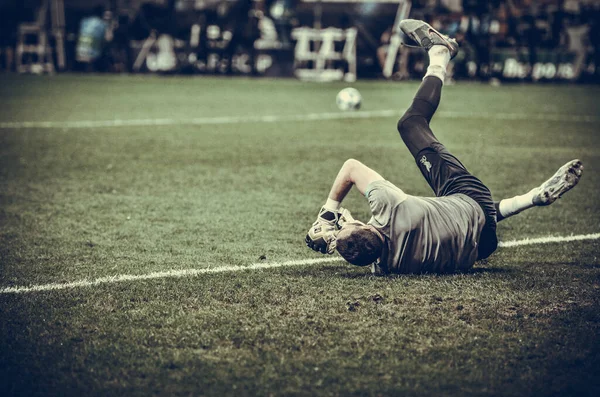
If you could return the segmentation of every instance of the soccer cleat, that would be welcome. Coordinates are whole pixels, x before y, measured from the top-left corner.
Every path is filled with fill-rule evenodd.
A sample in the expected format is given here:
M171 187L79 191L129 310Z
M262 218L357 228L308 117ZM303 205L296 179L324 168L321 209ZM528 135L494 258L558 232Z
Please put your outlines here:
M419 20L409 19L405 19L400 22L400 28L403 32L417 43L421 47L427 51L435 45L442 45L449 49L451 60L457 54L459 45L456 40L440 33L425 22Z
M538 190L534 195L533 200L533 204L537 206L545 206L551 204L576 185L579 181L583 171L583 166L581 161L576 159L571 161L564 165L549 179L536 189Z

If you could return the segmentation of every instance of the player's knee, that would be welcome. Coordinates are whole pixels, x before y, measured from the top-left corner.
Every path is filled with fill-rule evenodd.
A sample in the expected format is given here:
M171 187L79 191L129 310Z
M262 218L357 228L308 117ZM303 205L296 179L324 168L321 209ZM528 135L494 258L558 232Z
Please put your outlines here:
M403 117L398 121L397 128L400 135L405 141L409 138L411 134L417 131L420 124L427 122L422 118L408 112L403 115Z

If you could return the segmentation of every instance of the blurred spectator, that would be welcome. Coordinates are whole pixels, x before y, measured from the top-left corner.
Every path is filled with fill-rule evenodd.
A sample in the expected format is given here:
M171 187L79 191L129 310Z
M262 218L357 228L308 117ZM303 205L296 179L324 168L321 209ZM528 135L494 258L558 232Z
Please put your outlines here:
M565 13L563 7L563 1L558 1L554 9L549 12L549 17L551 20L550 27L551 35L551 39L549 45L550 48L559 48L561 41L561 37L564 23Z
M129 42L130 33L129 30L129 17L126 13L118 16L112 36L113 36L112 40L109 45L109 53L113 70L118 73L131 72L132 60L131 50Z
M14 50L17 40L18 18L16 18L18 11L16 6L3 4L0 10L0 70L13 70L14 66Z
M409 56L410 48L400 45L398 49L397 63L395 59L394 66L398 65L398 70L392 73L392 79L397 80L404 80L409 78L410 74L408 68ZM383 32L380 38L380 45L377 49L377 59L382 71L384 70L392 36L392 28L391 26ZM401 36L401 42L407 41L406 37L402 32L398 32Z
M596 3L591 5L587 10L588 16L590 21L589 40L592 51L592 61L594 65L593 73L593 77L596 82L600 82L600 4Z
M537 21L539 17L539 6L538 2L531 0L522 0L519 2L515 1L512 7L515 20L516 31L518 36L517 45L519 49L526 49L528 56L529 65L535 65L538 59L537 50L540 43L540 35L537 26ZM509 5L513 2L509 0Z
M575 59L573 63L573 72L577 79L580 76L586 59L588 45L589 41L588 41L590 29L590 25L582 13L579 2L571 1L566 1L564 7L566 12L566 16L564 21L566 45L567 50L575 54Z
M96 70L103 63L105 44L107 40L106 36L109 29L109 25L107 21L103 19L104 9L101 5L92 10L92 14L86 17L81 20L79 33L76 50L76 59L77 61L88 65L88 70Z
M494 18L490 27L491 39L492 47L511 47L516 44L516 40L514 36L514 30L511 29L511 20L509 6L503 2L496 7L494 14Z
M461 26L464 32L465 40L473 47L477 66L477 76L481 79L486 80L489 78L490 70L489 71L491 42L490 29L492 18L490 12L490 3L486 1L476 0L463 0L463 6L464 16L462 17Z
M291 39L291 31L295 14L296 0L265 0L266 4L267 13L274 22L277 30L278 36L283 48L289 48L292 46Z
M220 19L219 24L223 31L223 37L228 39L223 52L227 60L226 74L233 74L233 66L234 56L239 49L242 48L248 51L249 61L248 59L249 72L254 75L256 74L255 56L256 52L254 46L254 42L261 36L258 27L258 20L252 11L253 4L252 0L238 0L234 1L222 1L219 7L217 8Z

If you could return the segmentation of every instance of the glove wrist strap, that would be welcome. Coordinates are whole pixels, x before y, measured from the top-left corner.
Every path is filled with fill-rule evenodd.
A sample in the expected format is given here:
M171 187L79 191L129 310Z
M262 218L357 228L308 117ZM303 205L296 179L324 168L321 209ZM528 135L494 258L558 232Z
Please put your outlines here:
M323 208L332 212L338 212L340 206L340 202L332 199L330 198L328 198Z

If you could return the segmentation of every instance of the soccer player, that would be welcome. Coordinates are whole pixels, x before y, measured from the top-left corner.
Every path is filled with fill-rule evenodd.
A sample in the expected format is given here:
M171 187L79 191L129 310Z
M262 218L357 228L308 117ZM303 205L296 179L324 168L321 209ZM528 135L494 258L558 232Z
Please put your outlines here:
M332 254L336 249L345 260L352 264L360 266L372 265L372 271L377 274L398 273L445 273L470 269L476 260L486 258L497 249L496 222L532 207L549 205L577 184L582 174L583 166L579 160L573 160L562 166L547 182L523 195L494 202L488 188L477 178L469 173L462 163L437 140L429 125L439 103L447 64L457 51L458 42L439 33L425 22L414 20L403 20L400 25L402 30L428 52L430 64L410 107L398 122L398 130L421 172L437 197L417 197L409 195L357 160L350 159L345 162L334 181L327 200L306 237L306 244L315 251ZM339 205L354 185L368 200L372 216L368 224L354 220L349 212Z

